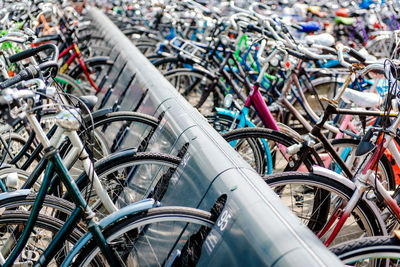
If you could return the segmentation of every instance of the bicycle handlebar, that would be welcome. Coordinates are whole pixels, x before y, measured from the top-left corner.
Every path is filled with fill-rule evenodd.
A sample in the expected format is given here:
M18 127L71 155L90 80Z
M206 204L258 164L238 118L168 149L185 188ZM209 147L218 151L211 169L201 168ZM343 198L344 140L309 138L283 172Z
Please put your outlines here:
M350 51L349 49L348 54L359 61L363 63L366 61L366 57L359 53L359 52L352 48L350 48Z
M19 90L13 90L9 89L11 90L7 92L3 95L0 95L0 107L2 110L7 109L12 105L15 100L22 99L26 99L34 97L35 93L31 90L27 89Z
M58 47L53 44L43 44L43 45L25 50L19 53L13 55L9 57L9 61L12 63L31 57L42 51L49 49L51 49L54 51L53 55L52 60L57 60L58 58Z

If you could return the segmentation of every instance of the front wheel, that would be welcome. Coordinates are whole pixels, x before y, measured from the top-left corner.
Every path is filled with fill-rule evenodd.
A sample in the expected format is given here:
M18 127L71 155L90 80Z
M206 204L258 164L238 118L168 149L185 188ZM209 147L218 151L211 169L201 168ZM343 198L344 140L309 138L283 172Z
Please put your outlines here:
M397 237L383 236L381 237L368 237L347 242L338 245L331 248L330 249L333 253L337 255L344 264L352 266L400 266L400 241Z
M126 266L195 266L201 254L201 248L207 236L215 222L215 216L208 212L191 208L177 207L161 207L154 208L138 214L134 214L106 228L103 233L107 242L110 246L119 256ZM73 266L106 266L107 263L99 248L92 239L82 250L75 261Z
M318 175L311 173L289 172L264 177L266 182L297 217L317 235L322 229L327 230L318 237L324 242L331 234L339 219L332 220L336 217L341 217L341 212L346 206L349 200L354 193L355 188L352 188L341 182L332 178ZM376 213L370 203L363 199L361 199L332 243L333 245L364 236L371 236L382 235L385 227L380 225Z
M302 170L303 171L310 171L312 166L316 164L315 158L319 156L316 153L313 158L311 155L299 156L292 156L287 153L287 148L295 144L299 144L297 140L286 134L269 129L263 128L248 127L246 128L236 129L222 134L223 138L261 175L276 173L286 171Z
M206 71L198 69L177 69L169 71L163 74L165 77L191 105L199 110L203 114L209 114L217 107L223 106L224 92L217 79Z

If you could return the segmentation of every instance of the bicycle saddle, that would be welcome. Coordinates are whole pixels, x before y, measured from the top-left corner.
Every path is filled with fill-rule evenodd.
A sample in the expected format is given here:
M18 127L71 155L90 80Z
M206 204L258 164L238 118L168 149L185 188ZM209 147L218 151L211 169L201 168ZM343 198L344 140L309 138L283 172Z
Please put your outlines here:
M355 22L355 18L349 17L345 17L337 16L336 18L335 16L335 20L334 18L336 24L351 25Z
M309 33L314 32L320 30L320 27L318 23L313 21L309 21L311 22L300 23L300 27L301 27L300 31L303 32Z
M366 108L371 108L380 106L383 102L381 97L379 94L370 92L363 92L347 88L343 94L342 99L347 103L354 103L359 106Z
M314 44L326 46L333 46L335 43L335 39L331 34L327 33L320 33L322 34L310 35L306 36L305 39L306 43L312 45L310 44Z
M349 17L349 10L345 8L340 8L335 11L335 15L339 17Z
M88 107L91 112L97 103L98 99L96 96L92 95L88 95L86 96L80 96L79 99ZM84 113L86 110L86 108L81 107L82 110ZM81 106L81 102L80 101L80 106Z
M315 15L322 18L323 17L327 17L327 13L322 11L321 12L321 7L319 6L308 6L307 9L307 11L314 15Z

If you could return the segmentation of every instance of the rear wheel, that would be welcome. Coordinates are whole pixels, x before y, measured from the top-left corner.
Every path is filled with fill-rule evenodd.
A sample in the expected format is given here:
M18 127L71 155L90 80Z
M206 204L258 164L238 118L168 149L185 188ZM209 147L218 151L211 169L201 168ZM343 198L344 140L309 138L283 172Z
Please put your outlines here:
M298 143L298 141L290 136L270 129L247 127L249 128L236 129L222 134L223 137L260 175L264 175L286 171L302 170L303 171L310 171L312 166L316 164L315 158L319 156L315 154L313 158L310 154L306 156L298 162L299 160L292 156L287 153L286 148Z
M331 248L330 249L333 253L337 255L342 262L348 266L400 266L400 240L396 237L382 236L384 237L368 237L347 242L338 245Z
M224 93L215 78L205 71L198 69L174 69L176 70L169 71L164 74L165 77L191 105L199 110L203 114L210 114L215 108L223 105Z
M279 196L286 206L307 226L316 234L320 234L319 238L324 242L329 237L337 223L343 209L347 204L349 200L354 193L354 189L340 182L329 177L322 176L311 173L289 172L264 177L266 182ZM382 235L385 231L379 223L377 216L372 207L363 199L361 199L334 240L331 245L339 244L340 243L365 236L371 236ZM319 232L324 229L324 233Z
M176 207L162 207L148 210L139 214L134 214L106 228L104 234L107 242L111 247L115 251L126 266L195 266L201 254L201 248L215 222L215 218L208 212L203 211L190 208ZM72 266L104 266L108 264L93 240L91 240L82 250Z
M95 163L95 170L104 188L108 193L110 197L118 208L122 208L130 204L146 198L151 197L158 201L162 200L168 188L169 181L179 164L181 159L167 154L144 152L137 153L132 150L113 154L108 157ZM96 212L98 217L103 217L108 214L90 183L90 181L86 174L83 174L78 178L77 183L83 195L88 196L90 200L89 203ZM65 195L65 199L70 200L69 195Z
M60 230L64 223L63 221L41 214L40 214L35 223L34 229L25 247L14 263L16 265L29 266L33 263L37 262L40 256L48 246L52 240L52 239ZM4 258L7 259L14 248L23 228L26 226L30 214L29 212L15 211L4 211L0 217L0 242L1 252ZM67 236L62 247L56 254L54 258L50 260L49 265L59 266L65 258L69 251L73 246L83 235L79 230L73 229Z

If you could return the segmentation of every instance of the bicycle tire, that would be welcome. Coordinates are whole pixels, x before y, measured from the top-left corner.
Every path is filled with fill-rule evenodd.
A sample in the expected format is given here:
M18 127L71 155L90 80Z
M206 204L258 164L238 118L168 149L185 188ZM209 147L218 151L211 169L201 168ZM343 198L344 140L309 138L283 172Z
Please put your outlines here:
M299 170L299 168L310 171L312 167L316 163L315 159L319 156L317 154L313 155L306 155L302 161L301 165L295 164L293 158L283 154L282 148L283 149L299 143L296 139L284 133L265 128L249 127L245 128L237 129L227 132L221 134L223 138L232 145L234 145L234 149L239 152L242 156L260 175L264 175L278 172ZM272 163L274 170L268 173L268 170L273 170L267 165L271 162L267 160L266 150L264 142L268 144L271 155L273 160ZM293 169L289 164L293 164Z
M84 62L89 72L92 79L96 85L98 87L101 81L98 80L98 78L101 77L101 73L107 72L113 65L115 63L107 57L100 57L100 58L92 61L88 60ZM70 76L74 79L80 81L84 88L88 88L91 92L96 93L96 92L87 79L87 78L84 73L83 67L79 64L72 69L72 70L67 73Z
M73 211L75 207L75 204L68 201L67 200L50 195L46 195L43 203L43 207L41 211L42 214L46 214L48 216L58 216L62 214L69 216ZM27 195L13 195L4 199L0 199L0 208L2 209L13 210L17 209L21 211L28 211L30 207L32 207L36 199L37 195L32 193Z
M384 153L378 163L378 177L382 178L380 179L382 183L387 190L395 190L396 184L394 172L391 164L387 156ZM339 148L341 147L345 149L348 148L351 150L352 147L354 152L358 145L361 140L345 138L337 139L329 140L334 148ZM355 172L356 165L354 162L354 158L351 158L350 161L346 162L346 159L351 157L349 150L345 151L341 150L337 150L338 154L342 157L351 171ZM319 145L315 148L317 152L322 153L322 147ZM331 164L330 169L334 169L339 168L336 164ZM345 153L347 158L343 158L343 157Z
M110 112L105 114L101 114L98 116L93 117L94 121L93 129L99 129L102 135L107 136L106 140L110 149L110 152L115 152L121 149L134 147L139 145L143 138L149 131L154 129L158 127L159 123L158 119L152 116L145 114L137 112L125 111L119 111L115 112ZM128 146L120 146L114 145L118 134L114 129L123 130L123 126L129 124L129 136L135 135L136 143L134 143L134 139L130 138ZM81 129L80 135L84 134L86 130L91 130L90 127L86 129ZM90 126L90 118L86 116L85 121ZM139 132L135 133L135 129L139 130ZM113 140L112 144L109 140ZM107 131L108 128L112 131ZM126 134L125 138L129 137Z
M96 114L92 116L94 123L92 126L91 118L86 116L85 120L86 128L81 127L79 134L81 136L88 136L94 130L94 137L95 145L86 148L94 161L101 159L112 153L116 152L123 149L128 149L133 147L137 147L139 151L148 149L151 144L141 145L145 137L147 136L158 127L159 123L158 119L148 115L136 112L124 111L103 113L100 111ZM82 166L75 162L71 170L71 175L79 175L82 171ZM67 143L61 151L61 155L64 157L71 148L71 144Z
M24 262L30 261L35 262L39 259L40 255L50 242L52 238L61 228L63 226L64 222L52 217L47 216L40 213L35 223L34 231L26 246L17 259ZM7 245L1 244L0 247L1 252L4 258L7 258L7 256L18 237L16 235L14 241L7 238L16 231L20 231L26 224L30 215L30 212L14 211L7 211L9 210L3 212L0 218L0 233L2 241L8 240ZM76 243L84 234L75 228L67 236L65 241L66 243L57 253L55 258L53 264L57 265L61 264L67 253L66 249L68 249ZM43 242L42 246L38 246L38 242ZM17 262L13 263L17 265Z
M344 264L349 265L371 266L400 266L400 240L396 237L382 236L380 237L367 237L342 243L330 248L330 249ZM366 260L366 264L362 262Z
M137 201L150 197L155 199L160 202L168 186L169 179L180 163L181 159L172 155L150 152L137 152L133 150L127 150L119 153L115 153L95 163L95 170L104 187L107 191L114 202L120 208ZM90 186L89 177L83 172L78 178L76 182L83 196L90 194L90 204L100 218L108 213L99 201L95 193ZM67 192L63 198L70 201L70 197Z
M279 195L281 199L291 210L296 215L302 220L303 224L307 226L316 234L321 230L330 217L330 213L335 211L335 204L338 209L342 208L341 202L345 205L354 193L354 189L338 181L328 177L317 175L313 173L287 172L288 173L275 174L264 177L265 182ZM358 238L363 235L374 236L381 235L385 232L380 225L376 214L373 209L366 200L361 199L347 221L347 225L345 224L331 245L334 245L352 239ZM320 238L323 242L327 238L335 224L333 224L324 236ZM312 215L308 218L302 213L307 211ZM294 196L291 195L292 188L296 188ZM351 233L352 227L356 227L355 232Z
M335 91L340 88L342 82L332 77L323 77L315 79L311 82L315 89L318 94L318 97L324 96L330 99L332 98ZM293 129L300 134L304 134L308 133L304 126L289 110L284 110L281 122ZM316 96L308 90L304 92L307 101L316 114L319 115L323 113L323 110ZM312 123L309 116L304 108L297 98L293 98L291 102L295 109L299 111L302 116L308 121Z
M215 77L211 74L204 70L193 68L195 69L188 69L182 68L180 69L175 69L164 73L164 76L177 90L191 105L199 110L203 114L208 114L212 112L215 107L223 106L224 92L218 81L215 85L215 88L208 88L214 81Z
M153 62L153 64L161 73L165 73L172 70L186 67L185 65L189 64L191 65L195 64L193 61L187 58L178 56L174 56L176 57L164 57Z
M120 252L120 259L129 260L131 264L138 263L131 266L140 266L145 263L148 265L168 265L167 263L174 251L182 249L183 251L179 259L176 258L174 263L178 260L182 262L187 266L194 266L200 256L201 250L201 246L215 222L215 218L208 212L191 208L177 207L161 207L154 208L138 214L133 214L114 224L107 227L103 232L107 242L113 243L115 251ZM147 235L147 233L155 235L157 239L151 239L151 241L160 242L156 250L151 253L151 249L155 249L150 242L147 244L151 247L148 252L144 246L140 247L134 244L125 246L129 248L135 247L135 251L137 255L141 254L146 255L135 259L131 256L121 255L131 251L118 251L114 244L121 242L128 244L127 239L133 236L139 244L143 235ZM98 254L99 250L92 239L82 250L72 266L89 266L91 258L101 258ZM168 224L176 223L182 224L171 230ZM188 250L193 253L185 253ZM160 231L158 235L155 231Z
M59 73L54 79L57 82L62 85L64 91L71 94L78 96L82 96L86 95L86 90L74 79L68 75Z

